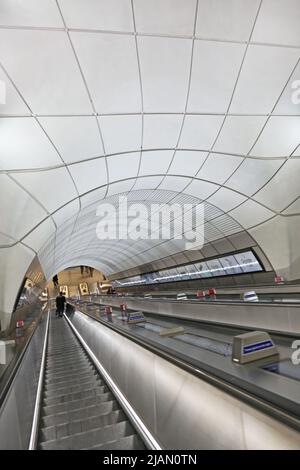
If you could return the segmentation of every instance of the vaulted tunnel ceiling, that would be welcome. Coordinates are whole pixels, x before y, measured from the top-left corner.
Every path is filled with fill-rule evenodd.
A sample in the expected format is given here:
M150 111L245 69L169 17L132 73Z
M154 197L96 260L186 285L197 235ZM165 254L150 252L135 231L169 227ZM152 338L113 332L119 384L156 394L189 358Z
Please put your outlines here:
M37 253L47 276L68 265L90 260L95 266L112 273L160 258L182 248L172 240L156 249L144 242L136 243L128 256L129 244L109 241L102 244L93 239L96 207L100 200L126 194L136 201L151 201L155 193L162 204L175 197L206 201L206 207L217 214L207 226L206 243L243 230L248 232L267 255L274 268L291 278L300 277L298 258L300 157L300 110L297 82L300 78L300 2L296 0L198 0L26 0L0 0L0 187L1 203L0 234L1 289L0 310L7 312L12 308L16 292L30 263Z

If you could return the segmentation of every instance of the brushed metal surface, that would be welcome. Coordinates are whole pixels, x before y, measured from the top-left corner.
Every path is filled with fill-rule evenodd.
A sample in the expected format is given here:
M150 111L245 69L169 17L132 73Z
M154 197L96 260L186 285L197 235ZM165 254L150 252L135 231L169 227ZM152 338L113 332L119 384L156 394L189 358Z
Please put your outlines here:
M102 365L107 371L150 431L166 449L300 449L300 434L294 430L208 383L161 358L76 310L71 320Z

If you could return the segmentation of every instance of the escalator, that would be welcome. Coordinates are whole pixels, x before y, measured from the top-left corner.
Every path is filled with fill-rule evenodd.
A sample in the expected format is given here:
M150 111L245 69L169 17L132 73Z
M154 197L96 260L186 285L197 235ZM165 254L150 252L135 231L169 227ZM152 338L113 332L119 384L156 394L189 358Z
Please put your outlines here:
M104 450L137 450L146 448L118 402L93 364L64 318L51 317L47 349L39 427L38 444L37 448L41 450L81 450L85 449Z

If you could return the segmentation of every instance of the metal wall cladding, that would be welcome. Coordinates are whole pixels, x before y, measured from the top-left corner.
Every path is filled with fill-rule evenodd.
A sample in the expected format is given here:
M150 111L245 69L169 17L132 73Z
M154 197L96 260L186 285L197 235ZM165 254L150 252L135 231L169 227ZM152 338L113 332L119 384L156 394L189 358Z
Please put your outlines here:
M33 418L36 394L42 357L44 339L47 320L46 315L44 315L30 343L16 376L15 377L5 400L0 411L0 449L9 450L27 450L29 443Z
M83 314L77 311L72 318L73 324L108 373L148 428L165 449L300 449L300 439L298 433L231 396L181 369Z

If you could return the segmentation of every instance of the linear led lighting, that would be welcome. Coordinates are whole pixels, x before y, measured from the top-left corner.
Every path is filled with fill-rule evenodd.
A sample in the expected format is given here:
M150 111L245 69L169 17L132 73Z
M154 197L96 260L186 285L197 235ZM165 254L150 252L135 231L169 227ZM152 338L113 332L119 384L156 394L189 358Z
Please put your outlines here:
M189 272L189 267L196 267L193 263L183 266L181 269L187 268L187 271L183 273L169 274L161 277L158 272L147 273L143 275L137 280L137 276L128 278L123 282L118 280L114 281L117 286L124 287L129 286L167 282L180 280L184 278L189 278L216 277L221 272L224 276L231 275L245 274L245 273L262 271L263 269L257 258L252 251L247 251L245 252L227 255L207 261L212 263L216 262L222 265L219 267L213 267L208 269L198 270L193 270ZM236 263L224 267L221 261L227 258L231 258ZM243 256L249 258L244 262L237 262L236 256ZM162 275L166 271L172 271L172 269L166 269L161 271ZM204 259L201 263L207 263ZM241 272L231 272L235 270ZM147 277L152 275L152 278Z
M232 269L237 269L242 267L255 265L257 264L256 260L255 262L246 263L241 265L235 265L228 267L217 268L213 268L208 270L199 271L183 273L181 274L173 275L162 277L154 278L154 281L159 281L163 280L177 278L175 277L191 276L208 273L211 273L220 271L224 271Z

